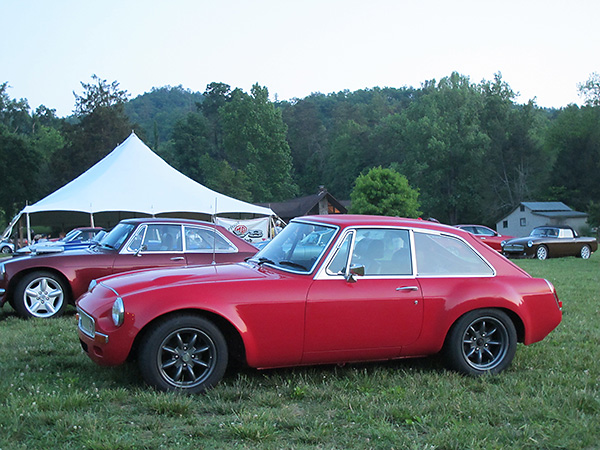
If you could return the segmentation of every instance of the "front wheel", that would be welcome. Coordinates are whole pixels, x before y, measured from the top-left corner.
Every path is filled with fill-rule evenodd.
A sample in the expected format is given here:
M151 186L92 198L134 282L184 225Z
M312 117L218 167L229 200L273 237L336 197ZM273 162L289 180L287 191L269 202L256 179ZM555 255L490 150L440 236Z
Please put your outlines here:
M548 257L548 249L546 246L542 245L541 245L537 248L536 253L536 258L540 260L546 260Z
M3 254L9 254L13 252L9 246L3 246L0 251Z
M451 329L446 341L445 354L450 367L462 373L470 375L478 375L486 373L494 374L499 373L509 366L516 352L517 338L516 331L513 323L505 313L499 310L491 309L483 309L469 312L460 318Z
M580 257L583 259L589 259L591 255L591 249L587 244L583 246L580 251Z
M201 317L187 314L182 314L170 318L160 323L150 331L140 348L138 358L139 367L143 377L148 384L162 391L177 391L192 394L203 392L217 384L224 375L228 360L228 351L226 342L220 330L211 322Z
M35 317L38 318L46 318L57 317L63 314L67 304L67 291L65 283L60 277L53 273L44 271L37 271L26 275L18 282L11 303L19 315L25 318Z

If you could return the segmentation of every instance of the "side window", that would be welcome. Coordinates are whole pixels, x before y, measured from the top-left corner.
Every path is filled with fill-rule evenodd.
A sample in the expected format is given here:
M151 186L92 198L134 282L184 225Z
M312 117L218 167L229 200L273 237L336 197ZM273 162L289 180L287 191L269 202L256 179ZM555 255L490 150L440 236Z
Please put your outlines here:
M467 244L461 240L451 236L443 235L430 234L415 232L415 245L417 265L417 273L421 276L431 276L435 275L448 276L489 276L493 275L493 271L487 263Z
M367 229L357 229L355 241L351 258L350 266L365 266L365 276L403 276L412 275L412 260L408 230L392 229L380 229L371 228ZM348 235L335 256L328 268L328 273L337 274L345 270L352 235Z
M182 252L181 225L159 224L151 224L146 227L146 231L143 238L142 245L146 247L145 252ZM129 248L133 247L131 244Z
M231 243L213 229L209 229L190 226L184 227L185 235L186 251L199 252L212 252L214 246L217 252L222 253L229 253L236 252L238 249Z

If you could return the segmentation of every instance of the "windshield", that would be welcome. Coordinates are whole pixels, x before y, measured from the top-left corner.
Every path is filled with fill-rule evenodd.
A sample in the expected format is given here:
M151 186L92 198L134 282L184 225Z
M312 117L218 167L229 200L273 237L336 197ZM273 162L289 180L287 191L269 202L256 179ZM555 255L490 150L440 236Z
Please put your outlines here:
M558 230L553 228L537 228L533 230L530 235L531 236L544 237L554 237L558 236Z
M328 247L335 234L336 229L332 227L298 222L292 222L281 231L272 242L271 242L262 250L255 255L252 259L260 264L266 263L280 268L297 272L307 273L311 272Z
M123 244L131 232L136 226L132 224L120 223L114 228L102 239L101 244L104 248L105 247L112 249L119 249Z
M60 239L62 240L60 241L69 242L75 239L80 234L80 230L74 229L70 231L70 232L66 234L64 238Z

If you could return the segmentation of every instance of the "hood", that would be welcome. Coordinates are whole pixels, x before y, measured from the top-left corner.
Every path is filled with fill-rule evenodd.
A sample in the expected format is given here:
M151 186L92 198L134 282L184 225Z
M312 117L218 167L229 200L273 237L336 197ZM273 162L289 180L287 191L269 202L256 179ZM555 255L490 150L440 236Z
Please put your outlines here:
M526 245L530 241L534 243L548 238L529 236L524 236L526 237L516 238L506 240L505 245L510 244L517 244Z
M113 275L96 280L98 282L115 290L122 296L133 293L148 290L193 284L197 285L235 281L247 281L255 279L264 279L276 275L269 270L260 268L252 263L233 263L199 266L187 266L167 268L156 268L146 269Z

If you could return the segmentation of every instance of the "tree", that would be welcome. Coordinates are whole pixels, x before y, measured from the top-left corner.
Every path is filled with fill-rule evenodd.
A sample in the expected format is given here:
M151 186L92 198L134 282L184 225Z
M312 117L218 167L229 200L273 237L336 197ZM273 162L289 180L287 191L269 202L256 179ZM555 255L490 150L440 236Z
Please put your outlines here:
M590 76L588 80L584 83L578 84L578 88L580 92L580 96L583 96L585 100L587 105L592 106L600 106L600 74L594 72Z
M403 156L402 172L408 175L411 184L419 187L423 207L427 214L445 223L455 224L464 221L473 221L480 217L484 198L483 193L486 189L485 168L485 156L489 139L480 126L479 115L482 108L482 99L475 85L471 84L467 77L454 73L450 77L444 78L438 84L433 81L426 83L423 87L424 92L421 97L402 113L404 148L411 149L410 153Z
M124 91L119 89L119 85L116 81L109 84L95 75L91 77L97 84L81 83L84 89L84 94L80 96L75 93L76 101L75 115L78 119L77 123L65 126L65 135L67 143L64 149L55 153L52 163L52 169L57 176L53 188L59 187L75 178L100 160L126 139L134 127L129 121L124 111L124 106L128 94Z
M416 218L421 214L419 210L420 206L418 199L419 194L417 190L411 188L405 176L390 168L374 167L364 174L358 176L351 194L351 213L362 214L370 214Z
M253 201L273 201L289 199L296 195L298 189L292 180L292 160L289 146L286 140L287 127L283 122L281 112L268 100L268 90L256 84L252 88L250 96L239 89L234 90L229 101L219 108L219 115L223 128L223 141L227 160L233 170L242 170L247 177L249 184L248 189L252 193Z

